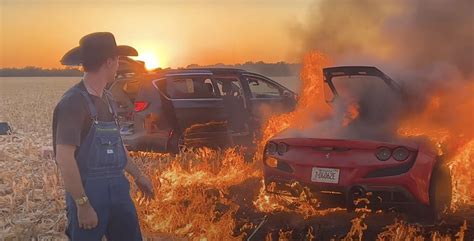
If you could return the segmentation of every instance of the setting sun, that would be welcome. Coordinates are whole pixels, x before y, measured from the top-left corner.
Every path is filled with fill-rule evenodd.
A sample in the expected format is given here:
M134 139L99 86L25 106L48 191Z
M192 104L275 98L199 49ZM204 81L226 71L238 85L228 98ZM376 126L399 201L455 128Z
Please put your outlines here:
M135 59L140 60L145 62L145 65L146 69L150 70L161 67L162 63L161 64L160 60L157 55L150 52L146 52L138 55Z

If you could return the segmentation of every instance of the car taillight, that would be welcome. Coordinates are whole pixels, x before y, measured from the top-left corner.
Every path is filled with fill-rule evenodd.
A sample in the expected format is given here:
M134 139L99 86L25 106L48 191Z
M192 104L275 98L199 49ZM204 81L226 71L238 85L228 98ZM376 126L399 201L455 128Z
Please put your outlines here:
M149 103L144 101L138 101L134 103L134 108L135 112L139 112L144 110L148 107Z
M409 150L403 147L398 147L393 151L392 155L395 160L399 161L403 161L407 159L408 158L410 154Z
M270 157L269 157L265 159L265 164L270 167L275 168L278 166L278 160L274 158Z
M277 150L277 144L273 142L269 142L268 144L267 142L266 149L266 153L270 154L274 154Z
M389 159L391 157L392 153L392 151L387 147L379 147L376 151L375 156L376 154L377 159L381 161L385 161Z
M277 150L278 154L282 155L287 152L289 147L288 144L281 142L279 144L278 142Z

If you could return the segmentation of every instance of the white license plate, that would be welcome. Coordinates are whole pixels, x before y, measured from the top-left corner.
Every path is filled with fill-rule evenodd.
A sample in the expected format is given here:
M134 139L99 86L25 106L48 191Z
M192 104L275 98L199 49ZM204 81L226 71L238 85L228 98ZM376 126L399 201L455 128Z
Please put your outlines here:
M339 181L339 175L340 171L339 169L329 168L325 168L313 167L312 170L311 181L314 182L329 183L333 183L337 184Z

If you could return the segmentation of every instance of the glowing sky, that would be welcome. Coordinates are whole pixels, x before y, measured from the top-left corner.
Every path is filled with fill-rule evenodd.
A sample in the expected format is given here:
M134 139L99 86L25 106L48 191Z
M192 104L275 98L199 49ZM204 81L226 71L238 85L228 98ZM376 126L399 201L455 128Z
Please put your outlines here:
M239 63L249 61L261 61L272 62L281 61L298 62L299 58L294 49L294 40L291 36L291 26L305 19L307 8L312 1L308 0L283 0L197 1L173 1L131 0L123 1L103 0L95 1L73 0L0 0L0 58L0 67L21 67L26 66L61 67L59 60L66 51L78 45L78 41L82 36L92 32L107 31L114 33L118 44L126 44L136 47L142 58L154 60L156 65L163 67L176 67L190 64Z

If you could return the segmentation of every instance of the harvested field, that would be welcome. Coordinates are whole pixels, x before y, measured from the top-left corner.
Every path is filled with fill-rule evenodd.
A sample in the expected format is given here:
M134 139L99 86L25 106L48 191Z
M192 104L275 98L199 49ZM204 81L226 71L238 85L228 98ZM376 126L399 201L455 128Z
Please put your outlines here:
M152 153L134 153L135 160L152 179L155 184L159 178L163 187L156 192L157 198L150 202L143 201L133 185L132 190L144 234L150 240L240 240L250 238L254 240L468 240L473 240L474 210L473 203L458 207L455 213L448 213L443 221L434 224L411 218L394 212L376 211L361 209L356 212L348 212L342 208L319 205L309 197L301 199L284 199L263 193L261 186L261 174L257 164L247 164L241 152L237 149L218 151L201 149L175 157ZM63 187L54 161L41 156L42 146L51 146L51 116L54 107L63 92L79 78L0 78L0 121L8 121L13 129L13 135L0 137L0 240L66 240L63 234L66 222Z
M0 227L0 238L7 240L28 240L32 238L45 239L64 239L63 233L66 221L63 189L54 160L41 158L41 147L52 145L51 134L52 112L55 105L64 91L75 82L77 78L36 78L0 78L0 120L9 122L13 130L13 135L7 136L0 136L0 169L2 170L0 178L0 210L1 214Z

